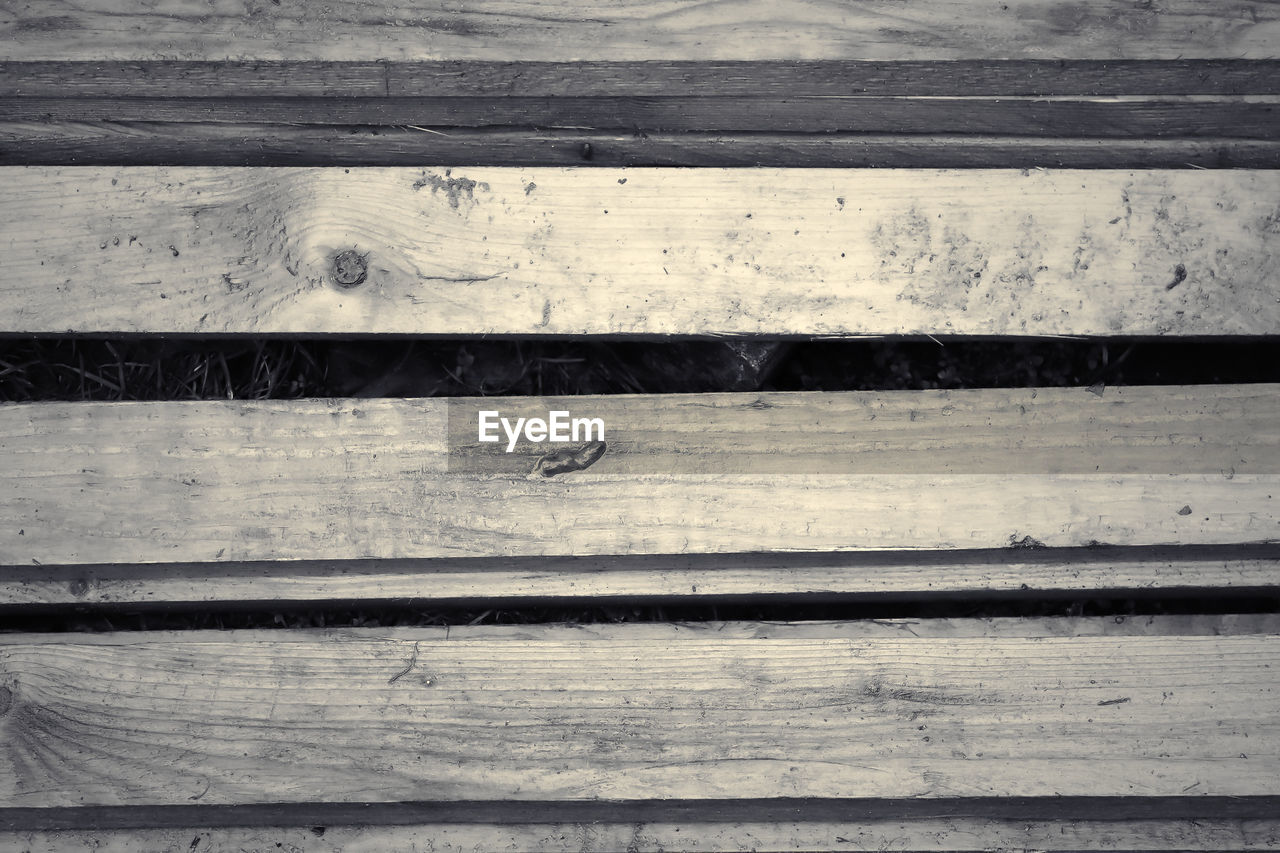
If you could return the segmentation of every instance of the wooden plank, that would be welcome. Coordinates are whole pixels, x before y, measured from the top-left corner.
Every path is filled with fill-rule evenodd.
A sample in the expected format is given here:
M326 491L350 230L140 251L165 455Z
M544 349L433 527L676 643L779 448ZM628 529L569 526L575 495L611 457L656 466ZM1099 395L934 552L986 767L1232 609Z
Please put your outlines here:
M427 400L25 404L0 407L0 447L7 475L0 488L0 562L7 565L565 555L654 554L1115 545L1236 544L1277 540L1280 398L1274 385L1107 389L1101 397L1082 389L695 395ZM514 450L477 442L477 410L492 405L512 419L561 408L607 424L607 452L587 469L538 477L547 445L521 440Z
M1068 836L1075 836L1087 826L1112 826L1118 834L1144 827L1165 833L1177 831L1181 823L1217 824L1229 820L1241 827L1267 827L1280 803L1280 796L1190 796L1169 797L1032 797L824 798L604 800L599 799L558 800L366 802L280 802L237 805L99 806L0 808L0 833L90 830L104 831L197 828L226 830L306 828L316 834L315 829L367 827L379 831L454 826L523 833L554 826L595 826L647 824L681 826L701 835L752 824L775 834L789 824L803 833L837 825L872 827L895 820L905 833L912 824L937 825L950 821L977 828L991 825L998 834L1009 831L1001 825L1022 821L1032 833L1036 823L1061 829Z
M0 63L0 96L57 98L72 97L179 97L198 98L211 97L246 98L262 96L324 98L376 98L388 95L388 64L376 62L260 62L182 62L166 61L156 62L8 61ZM1229 88L1252 87L1250 80L1265 69L1252 63L1241 68L1205 66ZM439 85L447 85L449 63L419 64L422 81L433 80ZM1162 77L1181 79L1175 62Z
M480 166L785 166L809 168L1056 168L1089 169L1280 168L1280 141L1230 138L1139 139L1005 136L845 134L626 134L568 130L561 131L458 129L439 134L408 127L243 124L220 122L39 122L0 122L0 165L379 166L416 166L424 162L463 163Z
M757 170L393 169L31 168L4 171L9 203L0 214L0 237L9 273L0 280L0 296L9 307L4 332L48 332L532 334L837 335L878 334L1269 334L1280 330L1280 303L1273 288L1280 234L1280 174L1272 171ZM367 273L358 287L338 287L335 260L344 252L359 255Z
M292 853L358 853L391 850L430 850L442 853L467 853L478 850L518 850L539 853L607 853L611 851L725 851L748 850L795 851L828 850L871 851L988 851L994 849L1061 851L1257 851L1280 849L1280 821L1265 818L1243 819L1201 818L1132 820L1005 820L959 817L926 819L709 823L693 821L606 821L497 825L444 822L409 826L335 826L324 817L314 826L280 826L241 828L208 828L198 825L178 829L78 830L0 833L0 850L27 853L59 853L73 849L103 853L166 853L177 850L205 853L224 850L286 850Z
M137 121L160 122L209 121L256 122L267 116L281 123L306 124L418 126L447 131L454 128L570 128L648 132L704 131L727 132L942 134L985 134L1119 138L1221 137L1271 139L1280 135L1280 104L1268 99L1153 99L927 98L915 97L788 98L730 97L595 98L551 97L319 99L303 98L169 99L133 98L0 98L0 114L17 121Z
M500 602L509 606L541 604L553 599L589 600L596 604L640 599L681 599L684 603L745 601L810 602L845 600L992 598L1044 599L1072 596L1143 598L1193 595L1227 596L1273 595L1280 584L1280 549L1274 546L1214 547L1179 546L1174 548L999 549L925 554L917 552L808 554L648 555L641 556L358 560L300 560L279 562L5 566L0 572L0 605L23 610L33 605L143 605L154 608L254 603L259 606L412 604Z
M328 98L455 97L668 97L696 92L703 96L775 99L863 95L958 96L1259 95L1280 93L1280 61L1238 59L1114 60L788 61L723 62L701 58L697 61L495 62L228 62L168 61L116 62L5 62L0 65L0 97L73 98L205 98L290 97Z
M330 60L364 62L383 60L511 60L834 59L887 60L1014 58L1064 59L1276 58L1280 15L1267 0L1240 0L1229 7L1207 7L1196 0L1168 0L1156 6L1109 0L1014 0L999 4L974 1L920 3L907 8L892 0L870 0L856 6L801 0L761 3L711 3L683 0L599 4L579 2L534 7L512 0L491 0L463 8L442 0L409 4L389 0L372 0L359 4L257 4L214 14L202 0L174 0L159 7L120 8L112 4L48 0L37 7L10 10L0 22L0 60Z
M401 802L474 803L679 800L1038 798L1050 814L1060 796L1143 798L1254 797L1274 805L1280 773L1280 723L1272 712L1280 676L1280 634L1168 635L1157 621L1144 633L1108 636L1105 619L1066 635L1021 621L980 623L559 626L467 630L206 632L0 636L5 705L0 804L7 808Z

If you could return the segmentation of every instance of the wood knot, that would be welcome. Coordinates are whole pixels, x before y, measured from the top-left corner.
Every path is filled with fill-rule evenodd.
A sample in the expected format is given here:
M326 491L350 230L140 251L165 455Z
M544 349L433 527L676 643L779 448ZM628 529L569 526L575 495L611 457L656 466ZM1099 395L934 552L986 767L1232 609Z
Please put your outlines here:
M11 709L14 703L14 697L13 692L8 686L0 686L0 717L7 715Z
M352 248L340 252L335 255L332 262L334 280L340 287L349 289L361 285L367 278L367 256L361 254Z

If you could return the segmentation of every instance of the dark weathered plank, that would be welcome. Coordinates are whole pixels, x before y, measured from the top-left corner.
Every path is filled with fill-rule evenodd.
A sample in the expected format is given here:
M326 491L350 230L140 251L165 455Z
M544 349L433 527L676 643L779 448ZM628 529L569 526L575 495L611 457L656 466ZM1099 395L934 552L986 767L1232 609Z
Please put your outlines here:
M309 810L310 825L293 824L211 828L195 821L181 828L81 829L0 832L0 849L37 853L83 850L99 853L148 853L279 850L301 853L346 853L350 851L429 850L441 853L473 853L478 850L516 850L543 853L601 853L685 850L712 851L764 850L777 851L989 851L995 849L1056 851L1260 851L1280 849L1280 821L1267 817L1226 818L1213 809L1226 801L1220 799L1200 808L1211 816L1132 819L1075 818L1071 819L986 818L963 814L928 817L858 817L856 807L843 809L854 816L822 820L801 819L789 814L772 821L760 814L771 811L767 805L753 804L741 820L700 820L696 810L686 819L619 819L617 805L580 821L549 819L564 809L543 806L540 823L472 822L445 819L395 825L378 825L385 809L367 808L353 817L360 823L344 824L345 811L330 804ZM288 820L300 809L282 808L277 820ZM207 813L192 809L191 819L198 821Z
M0 212L0 245L5 252L3 332L538 334L829 335L888 334L1269 334L1280 330L1274 275L1280 238L1280 173L1270 171L758 170L393 169L33 168L4 171L7 203ZM345 251L365 266L363 281L344 289L336 263Z
M223 805L0 807L0 833L49 832L90 829L106 831L154 829L218 828L223 830L305 828L317 835L316 828L349 829L360 825L383 831L401 827L420 832L430 826L501 828L517 833L533 832L539 826L666 824L669 832L681 825L702 832L754 826L776 834L788 826L803 832L822 832L837 824L872 826L895 820L902 826L955 820L957 828L991 826L1002 835L1012 822L1023 822L1032 834L1052 826L1069 834L1110 824L1122 833L1144 827L1163 834L1183 829L1180 824L1203 821L1213 835L1222 821L1232 821L1249 836L1269 825L1280 801L1276 795L1179 795L1175 796L932 797L910 798L732 798L521 800L496 801L324 802L282 802ZM892 619L869 631L856 622L826 623L816 638L830 638L832 624L841 624L844 637L870 638L891 634L905 625L922 625L922 637L975 637L1016 624L1012 621L938 620L907 623ZM1108 629L1096 630L1087 624L1098 620L1055 619L1033 621L1037 627L1051 627L1057 637L1106 636ZM1178 621L1155 616L1143 634L1175 635L1182 631ZM1228 627L1227 634L1258 633L1262 620L1253 625ZM723 631L737 623L717 621L709 627ZM957 632L957 626L966 621L976 627ZM509 634L493 634L490 639L509 639Z
M348 605L500 602L509 606L558 599L593 600L682 599L685 603L731 601L815 602L856 596L859 600L964 598L1035 599L1080 595L1122 597L1275 595L1280 583L1280 545L1233 547L1106 548L1011 548L939 553L805 553L505 558L351 560L294 560L289 562L84 565L15 565L0 567L0 604L21 612L32 605L145 605L152 608L252 602L264 607L328 604Z
M1267 633L1183 633L1157 619L1115 635L1110 618L1056 625L1037 621L589 626L312 632L294 631L1 636L0 807L58 807L294 803L722 800L1040 797L1051 815L1059 796L1142 798L1276 797L1280 781L1280 723L1272 711L1280 684L1280 640L1274 618L1257 625Z
M588 131L484 130L449 129L446 133L410 127L128 122L50 122L0 123L0 165L413 166L426 162L494 166L745 166L927 168L1087 168L1091 169L1280 168L1280 141L1217 138L1142 139L994 136L846 134L609 134Z
M15 60L333 60L363 62L379 60L524 60L833 59L900 60L1011 58L1071 59L1277 58L1278 11L1268 0L1239 0L1228 5L1179 0L1150 4L1108 0L1030 0L899 3L894 0L870 0L856 4L787 0L748 3L698 0L529 4L513 0L487 0L462 6L446 0L407 3L396 0L370 0L360 3L258 3L212 8L202 0L172 0L160 6L121 7L100 2L91 6L71 0L47 0L37 5L13 7L0 23L0 59Z
M704 59L700 61L566 62L212 62L184 61L98 62L0 62L0 97L84 98L89 97L208 98L283 97L666 97L682 95L769 98L869 95L958 96L1141 95L1259 95L1280 93L1280 62L1273 60L1136 60L782 61L727 62Z
M255 122L266 116L279 123L417 126L436 129L533 127L666 132L683 131L821 133L950 134L984 134L1063 137L1142 138L1220 137L1274 139L1280 135L1280 104L1247 100L1106 100L946 98L790 98L683 97L639 98L504 97L500 98L425 98L81 99L18 98L0 99L0 114L14 121L137 121L160 122L206 121Z
M0 485L0 565L400 558L982 548L1031 546L1234 544L1275 540L1280 529L1280 395L1272 385L1165 388L999 390L882 393L634 396L476 400L369 400L13 405L0 408L0 455L6 475ZM546 478L537 462L549 447L522 439L510 455L503 444L478 444L476 410L490 404L512 418L559 409L605 421L607 452L588 468Z
M376 62L326 61L270 62L195 61L0 61L0 97L84 98L127 97L243 98L264 96L326 98L387 97L389 64ZM1193 67L1199 67L1207 74L1205 86L1252 90L1259 83L1266 85L1269 63L1251 62L1239 66L1229 62L1188 65L1183 72L1175 62L1161 78L1172 81L1194 76ZM422 63L415 78L447 87L451 76L447 71L453 63Z

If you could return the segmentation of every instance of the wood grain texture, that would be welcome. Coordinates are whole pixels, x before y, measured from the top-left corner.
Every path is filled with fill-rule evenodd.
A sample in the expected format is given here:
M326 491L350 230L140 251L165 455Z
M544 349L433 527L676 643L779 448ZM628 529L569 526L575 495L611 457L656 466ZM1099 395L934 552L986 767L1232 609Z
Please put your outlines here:
M864 95L941 96L1263 95L1280 93L1280 62L1273 60L1113 60L791 61L726 62L702 59L696 61L570 62L218 62L166 61L118 62L0 62L0 97L75 98L246 98L279 97L337 98L450 97L666 97L697 94L704 97L798 98Z
M206 805L249 803L660 800L664 799L1046 797L1176 797L1275 796L1280 775L1280 723L1272 712L1280 681L1280 634L1167 635L1154 623L1147 632L1110 637L1106 621L1077 633L1002 631L1005 623L943 624L937 634L922 624L666 625L453 630L204 632L0 637L0 670L7 702L0 724L0 803L7 807Z
M1028 546L1235 544L1274 541L1280 528L1280 436L1275 385L1107 389L1102 398L1082 389L813 394L635 396L474 400L25 404L0 407L0 448L7 476L0 488L0 563L9 565L269 560L694 553L973 548ZM522 441L512 454L475 441L474 406L484 403L514 416L559 406L608 424L608 453L590 468L549 479L528 478L547 446ZM455 407L453 440L449 438L449 406Z
M251 602L267 606L386 602L404 604L459 602L545 603L549 599L634 600L638 598L679 599L684 602L770 599L775 602L897 599L932 600L944 597L1043 599L1075 595L1136 598L1195 594L1215 596L1273 594L1280 585L1280 551L1274 546L1207 548L1183 546L1172 548L1007 549L927 554L916 552L890 553L671 555L397 560L297 560L288 562L5 566L0 573L0 604L19 611L31 605L143 605L154 608Z
M0 244L7 260L0 295L8 307L4 332L49 332L534 334L831 335L884 334L1269 334L1280 330L1280 302L1274 289L1280 233L1280 174L1269 171L757 170L418 169L34 168L4 170L8 202L0 216ZM354 290L336 287L333 259L347 249L365 256L367 280Z
M831 0L747 0L704 2L693 0L613 0L601 3L532 4L511 0L467 4L373 0L356 4L280 4L229 2L213 7L198 0L172 0L159 7L94 0L47 0L36 7L8 3L0 20L0 60L341 60L346 61L475 59L479 60L832 59L887 60L1009 58L1066 59L1276 58L1280 13L1266 0L1241 0L1223 8L1187 0L1148 5L1112 0L1014 0L999 4L965 0L936 0L907 7L891 0L874 0L853 6Z
M0 98L0 115L19 121L256 122L267 116L283 124L415 126L448 132L455 128L558 128L655 132L969 134L1113 138L1168 138L1227 137L1246 139L1273 139L1280 135L1280 105L1270 99L1078 99L878 97L769 99L756 97L584 98L560 97L317 99L305 98L159 99L127 98Z
M424 162L498 166L634 167L639 166L787 166L795 168L1084 168L1093 169L1280 168L1280 141L1229 138L1125 139L1113 138L943 135L811 134L606 133L575 130L547 131L528 130L453 129L441 134L409 127L241 124L222 122L36 122L0 122L0 166L30 165L175 166L416 166Z
M429 850L441 853L473 853L478 850L517 850L538 853L607 853L624 850L642 853L676 850L701 851L771 850L776 851L849 850L959 851L977 853L994 849L1054 851L1260 851L1280 849L1280 821L1262 818L1248 819L1197 818L1134 820L1003 820L959 817L926 819L707 823L693 821L569 822L495 826L447 822L407 826L335 826L322 816L318 825L210 829L197 825L182 829L78 830L0 833L0 850L27 853L57 853L80 850L102 853L145 853L288 850L292 853L380 853L387 850Z

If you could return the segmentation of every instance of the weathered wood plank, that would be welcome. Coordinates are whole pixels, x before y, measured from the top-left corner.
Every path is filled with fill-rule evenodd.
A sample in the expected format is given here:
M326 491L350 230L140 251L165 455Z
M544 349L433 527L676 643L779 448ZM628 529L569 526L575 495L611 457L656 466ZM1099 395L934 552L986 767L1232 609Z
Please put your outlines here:
M9 307L3 331L46 332L537 334L1265 334L1280 331L1280 302L1273 287L1280 236L1280 173L1265 171L762 170L386 169L67 168L5 169L8 204L0 214L0 240L9 273L0 280L0 295ZM335 282L360 271L334 267L343 251L367 268L360 286L342 289Z
M305 98L159 99L127 98L0 98L0 114L15 121L137 121L160 122L210 121L255 122L266 116L285 124L415 126L448 131L454 128L572 128L645 132L710 131L718 132L944 134L983 134L1117 138L1168 138L1221 137L1273 139L1280 135L1280 105L1271 100L1211 99L1081 99L868 97L763 99L756 97L582 98L560 97L317 99Z
M1204 821L1208 828L1231 819L1242 829L1266 827L1273 817L1280 796L1189 796L1166 797L1124 797L1082 796L974 798L964 797L820 799L816 798L607 800L422 801L390 803L290 802L235 805L103 806L0 808L0 832L50 832L86 829L107 831L198 827L228 829L305 827L314 834L317 827L391 829L399 827L415 830L429 826L470 826L524 833L536 826L668 824L704 833L734 825L756 825L775 833L788 824L801 831L822 831L821 824L871 826L893 820L903 826L956 821L959 825L1000 827L1014 820L1028 823L1028 832L1037 832L1036 823L1060 828L1070 837L1090 826L1112 825L1120 834L1143 826L1170 833L1182 822ZM1069 630L1056 636L1074 636Z
M916 552L886 553L679 555L393 560L307 560L287 562L5 566L0 572L0 605L24 608L33 605L145 605L153 608L250 602L260 606L451 602L543 603L552 599L589 599L594 602L651 598L696 601L825 601L855 596L864 601L880 598L936 599L941 597L1046 599L1074 595L1125 597L1274 594L1280 583L1280 548L1269 546L1217 548L1181 546L1174 548L1003 549L927 554Z
M1049 851L1259 851L1280 849L1280 822L1273 819L1216 817L1110 820L1082 818L1055 820L985 818L966 816L890 819L739 821L610 820L542 822L511 825L447 822L399 826L366 825L377 821L375 809L355 826L334 825L331 805L309 826L281 826L208 828L198 824L176 829L81 830L0 832L0 850L31 853L83 850L99 853L166 853L176 850L204 853L225 850L286 850L292 853L335 853L395 850L430 850L442 853L472 853L478 850L513 850L555 853L611 853L615 851L735 851L744 850L955 851L1026 850Z
M780 61L727 62L702 59L698 61L578 62L173 62L0 62L0 97L77 98L97 97L186 98L307 97L313 98L456 97L666 97L695 94L719 97L790 98L864 95L941 96L1263 95L1280 93L1280 61L1239 59L1115 60L838 61Z
M1280 722L1272 712L1280 679L1280 636L1274 634L1168 635L1154 622L1145 634L1107 636L1107 618L1083 633L1003 631L1005 623L901 624L758 625L748 624L321 632L292 631L0 636L5 705L0 803L7 807L214 805L253 803L476 802L682 799L1044 797L1050 810L1057 797L1275 797L1280 776Z
M463 163L478 166L779 166L814 168L1080 168L1097 169L1280 168L1280 141L1230 138L1137 139L1009 136L844 134L617 134L584 131L480 130L451 129L443 134L417 128L246 124L219 122L0 122L0 165L223 166L416 166L424 162Z
M460 8L456 3L373 0L359 4L234 4L214 10L199 0L174 0L158 7L48 0L37 7L11 8L0 22L0 60L271 60L282 59L343 61L477 59L481 60L834 59L892 60L990 58L1078 59L1276 58L1280 15L1267 0L1243 0L1224 7L1188 0L1168 0L1156 6L1111 0L1018 0L997 4L966 0L903 5L892 0L873 0L856 5L818 0L711 2L690 1L528 4L512 0L493 0Z
M807 394L637 396L460 400L29 404L0 407L0 450L7 475L0 487L0 562L8 565L496 556L717 553L757 551L993 548L1027 546L1231 544L1274 541L1280 528L1280 393L1271 385L1108 389L1101 398L1083 389ZM590 467L548 478L534 475L547 446L521 439L514 451L476 441L476 410L491 405L513 418L560 408L607 424L607 452Z

